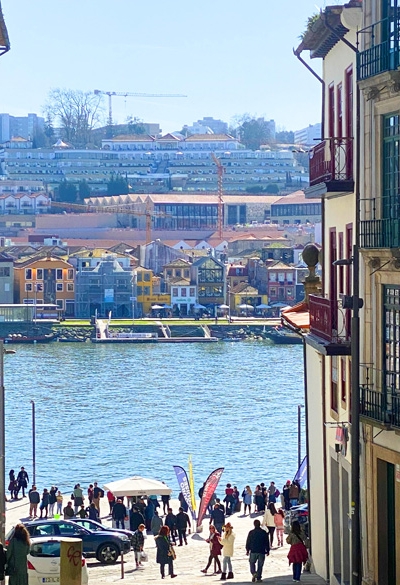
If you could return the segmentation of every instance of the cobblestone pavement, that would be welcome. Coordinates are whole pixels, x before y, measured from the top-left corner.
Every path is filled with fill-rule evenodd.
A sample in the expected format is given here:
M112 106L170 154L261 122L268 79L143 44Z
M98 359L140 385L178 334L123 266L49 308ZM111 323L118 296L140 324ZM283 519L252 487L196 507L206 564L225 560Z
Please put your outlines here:
M208 556L209 549L205 540L208 536L208 522L207 517L203 522L203 532L188 535L188 546L176 547L177 558L174 562L174 570L178 577L174 580L174 584L211 585L220 582L219 575L214 575L210 571L205 575L201 571L205 566ZM253 528L253 521L256 515L248 516L237 513L229 518L236 535L234 556L232 561L235 578L226 582L238 585L246 584L251 582L248 559L245 553L245 543L248 531ZM161 582L159 567L155 561L155 545L153 535L148 535L145 542L145 547L149 560L145 563L143 568L136 570L133 554L129 553L124 559L124 570L125 574L123 582L128 585L132 583L141 584ZM263 572L263 583L267 585L288 585L293 583L291 569L288 564L287 555L289 548L286 542L282 548L273 547L270 554L266 559ZM115 565L107 566L102 565L93 559L88 559L89 581L91 585L121 582L121 564L120 559ZM17 502L7 503L7 530L20 521L27 520L28 506L28 500L26 498ZM325 581L313 573L302 573L301 582L305 585L325 585ZM102 502L103 524L111 525L110 518L106 516L107 502ZM172 501L173 510L178 512L178 501ZM164 582L168 582L169 577L167 575Z

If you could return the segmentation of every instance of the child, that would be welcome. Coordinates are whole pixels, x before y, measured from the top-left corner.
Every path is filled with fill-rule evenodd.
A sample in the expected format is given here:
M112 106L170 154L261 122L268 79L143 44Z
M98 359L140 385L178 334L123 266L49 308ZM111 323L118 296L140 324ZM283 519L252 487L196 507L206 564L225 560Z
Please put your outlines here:
M277 536L278 542L278 547L283 545L284 523L284 518L285 516L283 511L281 507L274 516L274 521L276 529Z

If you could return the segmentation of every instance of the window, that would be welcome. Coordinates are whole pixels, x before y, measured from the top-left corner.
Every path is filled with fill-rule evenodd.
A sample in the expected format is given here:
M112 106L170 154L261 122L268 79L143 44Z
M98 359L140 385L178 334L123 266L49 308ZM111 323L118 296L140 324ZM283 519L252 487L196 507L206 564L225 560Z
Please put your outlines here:
M74 278L74 270L72 269L68 269L67 272L67 279L69 280L73 280Z
M43 269L38 268L36 271L36 276L37 280L43 280Z
M181 295L182 297L186 297L187 295L187 289L184 287L182 287L181 290Z
M73 292L74 290L74 284L72 283L67 283L67 292Z
M190 274L190 273L189 269L185 269L184 272L184 276L185 278L189 278Z
M63 280L63 270L61 269L56 269L56 280Z
M147 273L144 273L144 281L146 282L150 282L151 276L149 272L145 272Z
M287 287L286 291L287 293L287 297L289 298L293 298L293 288L291 287Z
M10 268L8 267L0 267L0 277L10 277Z
M195 295L195 288L193 287L191 288L190 289L190 297L194 297Z
M276 282L277 278L277 276L275 272L270 272L269 277L269 281L272 282Z
M282 271L282 273L278 273L278 281L279 283L283 283L285 279L285 275Z
M337 132L336 136L340 138L343 136L343 88L342 83L339 83L337 87Z
M169 268L166 272L166 276L170 278L172 277L172 270L170 269Z
M32 269L28 268L29 269L25 269L25 279L27 280L31 280L32 278Z
M328 128L329 138L334 137L335 129L335 96L334 85L333 83L328 86Z
M137 286L137 296L142 296L142 286Z
M172 294L174 297L178 297L178 288L175 288L175 286L172 290Z
M146 296L150 295L150 287L148 286L144 286L143 289L143 293L145 296L148 295Z
M137 274L137 282L142 282L142 274L143 273L139 272Z
M400 182L399 178L400 170L399 158L400 146L400 114L392 114L384 117L383 121L384 127L383 158L383 218L399 218L399 200L398 195L400 188Z
M180 278L181 276L181 271L180 269L176 269L175 273L176 275L176 277Z
M26 283L25 286L25 291L28 292L32 291L33 289L33 284L31 283Z
M277 291L277 289L275 288L270 288L269 293L271 297L276 297Z
M341 399L343 403L346 403L346 397L347 399L346 392L346 361L344 357L341 357Z
M58 292L62 292L63 290L63 283L56 283L56 291Z
M64 300L60 299L56 301L57 306L59 309L64 310Z
M400 287L391 285L384 287L384 362L383 366L384 372L384 381L387 391L393 394L400 392L400 298Z
M288 284L292 284L293 282L293 273L288 273L287 272L286 277Z

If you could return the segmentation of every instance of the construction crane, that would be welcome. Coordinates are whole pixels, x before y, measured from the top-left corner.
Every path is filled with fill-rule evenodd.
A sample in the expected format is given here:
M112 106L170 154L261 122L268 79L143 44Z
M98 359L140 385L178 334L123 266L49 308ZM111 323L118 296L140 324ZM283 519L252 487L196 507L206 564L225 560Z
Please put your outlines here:
M222 163L220 159L213 153L211 153L212 158L217 167L218 181L218 236L222 241L223 233L223 204L224 206L223 197L223 176L225 172L225 168Z
M109 112L108 121L108 125L112 126L113 121L112 114L112 96L123 97L159 97L163 98L184 97L188 97L183 94L167 94L145 93L118 92L112 91L106 91L95 89L94 92L95 95L108 95L108 106Z
M146 205L146 209L144 212L138 211L134 208L134 204L106 205L88 205L64 202L51 201L50 207L64 209L65 211L70 210L71 212L82 213L116 213L133 215L133 216L146 218L146 244L150 243L151 239L152 223L153 218L160 217L170 217L171 214L151 210L149 202Z

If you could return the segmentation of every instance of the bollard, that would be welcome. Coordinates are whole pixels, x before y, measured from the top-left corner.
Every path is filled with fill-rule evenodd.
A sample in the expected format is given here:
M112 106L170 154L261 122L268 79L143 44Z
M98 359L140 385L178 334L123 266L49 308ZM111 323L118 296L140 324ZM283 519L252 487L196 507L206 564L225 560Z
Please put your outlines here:
M81 539L75 538L63 538L61 542L60 555L60 585L81 585L82 577L82 550L83 544Z
M124 579L124 554L122 548L121 550L121 556L120 554L121 560L121 579Z

